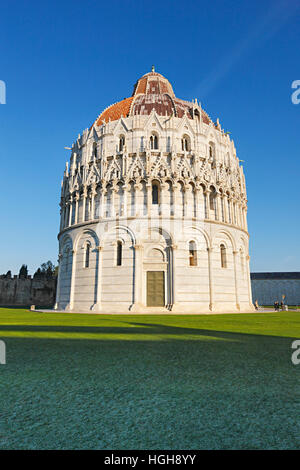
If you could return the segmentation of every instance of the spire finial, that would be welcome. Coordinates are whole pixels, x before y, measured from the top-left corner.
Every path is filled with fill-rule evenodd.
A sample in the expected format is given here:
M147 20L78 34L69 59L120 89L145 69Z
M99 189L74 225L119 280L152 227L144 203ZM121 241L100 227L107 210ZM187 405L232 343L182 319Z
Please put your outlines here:
M152 65L152 72L155 72L155 67L156 66Z

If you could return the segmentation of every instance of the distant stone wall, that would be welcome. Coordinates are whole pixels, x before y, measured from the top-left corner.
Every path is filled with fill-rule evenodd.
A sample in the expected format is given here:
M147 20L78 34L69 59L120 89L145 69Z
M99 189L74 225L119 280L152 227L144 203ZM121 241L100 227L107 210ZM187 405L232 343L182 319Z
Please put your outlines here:
M26 278L19 278L15 275L14 278L0 278L0 306L28 306L33 304L40 307L54 307L56 291L56 278L38 277L33 277L29 276Z
M254 303L257 298L259 305L273 305L274 301L278 301L279 303L283 300L281 296L285 295L284 303L288 305L300 305L300 273L251 273L252 298Z

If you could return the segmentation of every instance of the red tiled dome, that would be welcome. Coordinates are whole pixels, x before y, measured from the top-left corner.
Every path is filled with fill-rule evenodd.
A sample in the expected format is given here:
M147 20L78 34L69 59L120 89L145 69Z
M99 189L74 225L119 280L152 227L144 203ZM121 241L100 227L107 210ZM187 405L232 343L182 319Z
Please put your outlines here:
M176 98L172 86L168 80L160 74L153 70L146 74L139 79L135 85L132 96L110 106L103 111L96 121L96 125L99 126L105 122L117 120L122 116L125 117L132 115L149 115L154 108L158 115L167 116L175 115L182 118L185 112L190 119L193 119L193 103ZM207 114L202 109L202 118L205 123L209 124L210 120Z
M149 95L153 94L155 95L164 94L168 94L172 97L176 97L175 96L173 89L169 81L159 73L153 71L146 74L138 80L134 87L134 91L132 96L136 96L139 94L144 94Z

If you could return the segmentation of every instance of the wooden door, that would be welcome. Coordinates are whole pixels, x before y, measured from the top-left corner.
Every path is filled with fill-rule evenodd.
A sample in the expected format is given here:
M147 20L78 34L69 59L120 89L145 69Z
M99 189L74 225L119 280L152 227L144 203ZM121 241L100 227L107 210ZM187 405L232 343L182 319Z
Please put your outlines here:
M162 308L165 304L165 300L164 277L164 271L147 271L147 306L162 306Z

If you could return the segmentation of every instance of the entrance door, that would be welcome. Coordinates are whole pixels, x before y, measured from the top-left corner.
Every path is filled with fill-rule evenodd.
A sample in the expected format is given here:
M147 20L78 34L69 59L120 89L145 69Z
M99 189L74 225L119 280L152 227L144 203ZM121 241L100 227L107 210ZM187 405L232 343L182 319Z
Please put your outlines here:
M165 303L164 280L164 271L147 271L147 306L161 306L163 307Z

